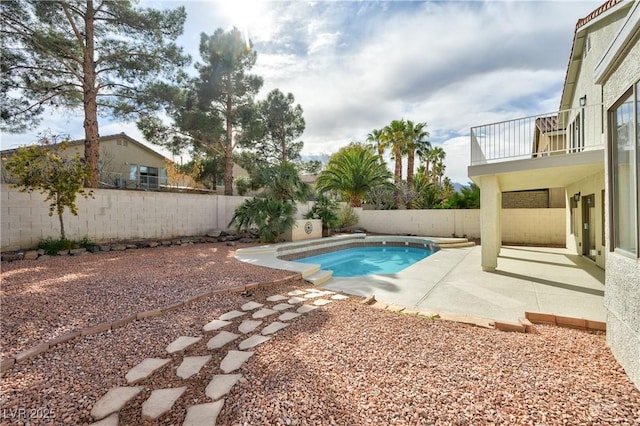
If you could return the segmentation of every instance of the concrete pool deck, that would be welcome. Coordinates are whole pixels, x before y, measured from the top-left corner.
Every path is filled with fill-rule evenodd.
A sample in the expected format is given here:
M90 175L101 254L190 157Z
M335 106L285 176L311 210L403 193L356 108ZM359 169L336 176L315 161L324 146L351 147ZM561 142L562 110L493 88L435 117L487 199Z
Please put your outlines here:
M470 247L443 249L423 260L396 274L348 278L334 277L320 286L324 288L364 297L375 295L377 300L399 305L412 309L467 315L501 321L516 322L527 312L537 312L606 322L606 311L603 304L604 296L604 271L591 262L562 248L503 246L498 261L498 269L494 272L484 272L480 265L481 246ZM237 255L239 259L264 266L302 272L303 264L274 259L272 254L270 261L268 256L252 256L249 260Z

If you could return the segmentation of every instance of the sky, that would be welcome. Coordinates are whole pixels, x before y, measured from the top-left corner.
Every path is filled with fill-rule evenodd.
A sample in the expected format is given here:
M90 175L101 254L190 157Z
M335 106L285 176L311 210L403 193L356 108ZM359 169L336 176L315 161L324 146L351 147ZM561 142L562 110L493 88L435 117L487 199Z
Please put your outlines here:
M391 1L257 1L253 0L181 1L143 0L139 6L170 9L184 4L187 12L185 32L177 41L196 62L200 61L198 50L201 33L212 34L217 28L230 29L235 26L248 34L257 53L257 62L252 72L263 77L264 84L258 100L275 88L293 95L304 111L306 129L301 138L304 142L303 156L307 158L326 157L352 141L365 141L368 133L398 119L426 122L430 142L446 151L445 173L453 182L468 183L469 129L474 126L555 111L559 105L576 22L596 8L603 1ZM83 138L82 112L48 111L40 127L21 135L1 134L2 149L33 143L38 133L46 129L78 139ZM134 124L101 119L100 135L124 132L141 142L145 140ZM151 147L171 157L156 146Z

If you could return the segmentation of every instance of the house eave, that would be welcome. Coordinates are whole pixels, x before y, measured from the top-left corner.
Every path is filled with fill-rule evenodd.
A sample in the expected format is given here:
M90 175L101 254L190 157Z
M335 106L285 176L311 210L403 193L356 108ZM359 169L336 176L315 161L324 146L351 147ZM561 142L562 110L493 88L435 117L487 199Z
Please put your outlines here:
M533 158L525 160L517 160L471 166L468 167L468 175L474 182L479 183L483 176L497 175L501 191L514 191L556 187L563 187L604 170L604 147L576 153Z

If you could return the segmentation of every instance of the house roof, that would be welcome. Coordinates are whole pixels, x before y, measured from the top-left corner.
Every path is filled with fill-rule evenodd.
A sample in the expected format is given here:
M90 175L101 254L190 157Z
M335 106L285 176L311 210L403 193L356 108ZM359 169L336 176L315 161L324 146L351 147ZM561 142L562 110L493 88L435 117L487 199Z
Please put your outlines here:
M164 155L156 151L142 143L123 133L103 136L99 138L100 142L110 141L113 140L124 139L128 142L132 143L149 152L157 156L169 160ZM84 144L85 139L76 139L68 141L68 144L75 146ZM11 148L13 149L2 150L1 153L9 154L17 151L20 148Z
M628 1L620 0L607 0L601 5L586 16L578 20L575 27L573 40L566 72L560 104L559 110L569 109L571 105L575 84L579 75L579 71L583 56L583 51L588 28L596 22L608 15L624 8L630 7L633 3Z

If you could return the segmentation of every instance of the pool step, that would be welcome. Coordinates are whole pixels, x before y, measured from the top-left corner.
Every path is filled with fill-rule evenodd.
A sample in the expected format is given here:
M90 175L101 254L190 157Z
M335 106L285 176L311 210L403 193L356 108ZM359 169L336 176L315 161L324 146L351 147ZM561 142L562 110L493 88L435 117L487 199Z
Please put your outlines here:
M328 281L332 278L332 271L328 270L321 270L315 273L304 277L305 280L311 283L315 286L320 285Z
M476 243L467 241L468 242L464 242L444 243L438 243L438 244L442 249L451 248L455 248L472 247L476 245L474 244Z

